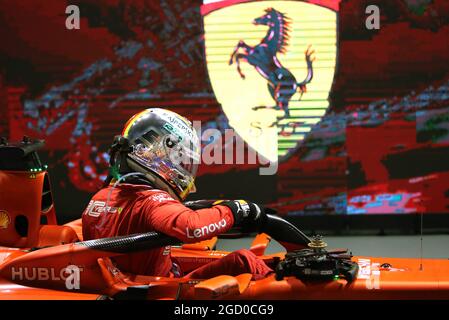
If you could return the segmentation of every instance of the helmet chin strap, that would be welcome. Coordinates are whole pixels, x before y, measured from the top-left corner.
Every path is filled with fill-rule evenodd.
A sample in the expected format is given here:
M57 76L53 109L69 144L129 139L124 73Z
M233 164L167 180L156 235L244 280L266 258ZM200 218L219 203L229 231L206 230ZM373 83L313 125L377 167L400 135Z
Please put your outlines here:
M168 193L174 198L180 201L182 201L182 200L174 191L171 186L158 176L155 174L151 172L146 170L140 165L132 159L131 160L128 156L127 159L127 163L130 169L141 173L145 175L145 176L150 182L154 184L154 186Z

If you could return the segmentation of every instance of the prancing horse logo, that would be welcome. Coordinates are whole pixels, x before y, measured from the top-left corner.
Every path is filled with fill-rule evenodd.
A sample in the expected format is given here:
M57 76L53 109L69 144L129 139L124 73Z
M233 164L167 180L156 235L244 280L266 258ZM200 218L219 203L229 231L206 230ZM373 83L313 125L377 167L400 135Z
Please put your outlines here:
M259 44L253 47L249 46L242 40L239 41L231 56L229 63L231 65L236 62L238 72L243 80L245 76L241 70L240 65L240 60L245 61L254 66L260 75L268 81L268 90L275 103L274 109L284 111L284 116L275 121L271 126L278 124L280 120L290 117L289 104L291 98L298 90L301 98L306 90L306 85L312 81L313 75L313 66L312 68L314 50L311 50L311 45L309 45L305 53L305 57L307 64L307 74L305 78L302 82L298 82L293 74L286 68L282 65L277 56L277 52L285 53L288 44L290 27L289 22L290 19L284 14L273 8L267 8L263 16L256 18L253 22L254 25L264 25L269 27L266 36L261 40ZM252 108L255 110L271 107L267 106L257 106ZM239 52L239 49L243 49L244 53Z

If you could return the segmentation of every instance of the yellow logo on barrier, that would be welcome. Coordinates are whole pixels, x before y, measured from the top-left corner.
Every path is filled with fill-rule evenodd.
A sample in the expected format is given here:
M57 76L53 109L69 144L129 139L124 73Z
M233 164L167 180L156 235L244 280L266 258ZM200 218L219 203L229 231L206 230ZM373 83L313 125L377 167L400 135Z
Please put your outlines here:
M3 210L0 210L0 229L4 229L8 228L8 227L11 222L10 218L7 212Z

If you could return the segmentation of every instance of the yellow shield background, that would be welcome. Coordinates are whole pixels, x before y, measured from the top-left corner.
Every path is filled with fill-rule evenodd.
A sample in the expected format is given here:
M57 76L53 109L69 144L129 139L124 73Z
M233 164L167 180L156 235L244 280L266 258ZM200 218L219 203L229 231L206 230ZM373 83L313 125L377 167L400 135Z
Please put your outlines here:
M335 72L337 49L337 13L330 9L301 1L256 1L231 5L209 13L204 16L205 48L209 77L216 97L229 121L230 126L254 149L267 159L274 162L296 146L322 117L329 106L328 98ZM241 39L251 46L257 46L267 33L269 27L262 25L254 25L252 20L265 14L265 9L272 7L290 17L290 39L285 54L278 53L277 57L284 67L290 70L300 83L305 77L308 71L304 53L310 44L314 50L316 59L313 63L314 76L301 100L299 92L293 95L289 104L290 118L281 120L277 126L269 126L284 114L283 110L266 109L252 110L257 106L274 106L275 102L268 91L267 82L256 70L253 66L241 60L241 68L246 77L242 80L236 69L236 64L229 65L230 56ZM301 122L294 132L289 123Z

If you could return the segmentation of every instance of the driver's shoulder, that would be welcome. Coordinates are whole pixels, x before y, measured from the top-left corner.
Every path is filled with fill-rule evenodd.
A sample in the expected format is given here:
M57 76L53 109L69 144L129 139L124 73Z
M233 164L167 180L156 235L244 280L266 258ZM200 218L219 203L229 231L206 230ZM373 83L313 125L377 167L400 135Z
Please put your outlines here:
M158 202L158 203L167 201L172 202L179 202L179 201L175 199L167 192L163 190L152 188L154 189L142 190L139 194L139 200L144 201L154 202Z

